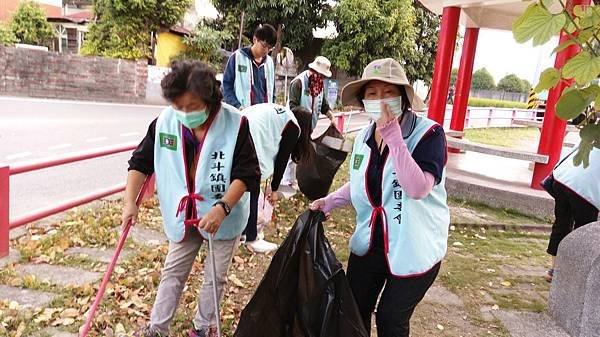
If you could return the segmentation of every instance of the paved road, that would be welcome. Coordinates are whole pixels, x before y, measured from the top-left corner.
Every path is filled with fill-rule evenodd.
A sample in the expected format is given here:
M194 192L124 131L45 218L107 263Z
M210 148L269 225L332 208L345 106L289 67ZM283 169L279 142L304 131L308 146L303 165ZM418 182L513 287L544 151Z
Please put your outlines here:
M12 164L69 154L74 152L87 151L122 144L138 143L145 134L149 123L161 110L161 106L149 106L16 98L0 97L0 163ZM19 216L42 207L53 205L67 199L71 199L124 181L129 153L115 155L13 176L10 183L11 217Z
M161 106L133 105L16 98L0 97L0 163L12 165L24 162L123 144L138 143L145 135L148 125L161 110ZM10 185L11 217L20 216L40 208L59 203L124 181L126 176L127 160L131 153L123 153L110 156L13 176ZM354 128L368 122L364 116L353 116L349 127ZM317 133L327 125L328 120L321 120L317 128Z

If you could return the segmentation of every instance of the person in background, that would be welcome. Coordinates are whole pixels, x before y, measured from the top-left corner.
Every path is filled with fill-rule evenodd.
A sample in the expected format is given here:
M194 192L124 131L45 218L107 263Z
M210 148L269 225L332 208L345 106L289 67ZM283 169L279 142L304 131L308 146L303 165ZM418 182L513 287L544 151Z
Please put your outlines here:
M374 122L359 132L356 136L350 162L350 182L326 197L315 201L310 206L312 210L322 210L326 215L335 208L351 204L356 212L356 229L349 242L351 252L348 263L347 272L349 282L367 331L371 331L371 318L376 306L377 337L408 337L410 330L410 319L416 307L436 278L447 249L448 230L450 218L445 187L445 167L447 156L445 135L442 126L424 117L417 116L413 111L420 108L421 102L410 85L400 64L395 60L388 58L373 61L365 68L361 79L347 84L342 91L342 104L361 106Z
M546 281L551 282L554 274L555 259L560 242L572 231L591 222L597 221L600 208L600 184L598 180L600 176L600 150L593 148L589 156L589 166L585 169L583 165L575 166L573 162L573 157L577 152L577 147L557 165L548 179L544 181L542 186L555 198L555 221L552 228L547 251L552 257L552 268L548 270L545 276Z
M453 84L449 89L448 92L448 96L447 103L449 104L453 104L453 100L455 92L455 89Z
M308 65L308 69L301 73L291 81L290 88L289 104L290 109L300 106L309 110L312 115L312 130L316 127L320 115L325 115L330 119L331 123L335 125L332 112L324 88L324 78L329 78L332 74L330 70L331 63L326 57L318 56ZM291 186L295 183L295 164L289 160L284 177L281 183L282 185Z
M316 127L320 114L326 115L333 124L334 122L333 115L324 90L324 78L329 78L332 74L330 70L331 63L328 59L322 56L317 56L313 62L308 65L308 69L301 73L291 81L290 87L289 108L292 109L298 106L301 106L309 110L312 114L312 129Z
M247 224L249 213L249 196L247 191L258 193L260 181L260 170L247 119L234 108L222 102L220 83L211 69L199 61L172 62L171 70L161 82L163 96L170 103L150 125L146 135L129 160L129 166L122 218L124 225L130 221L135 224L139 211L135 201L146 177L155 174L158 195L166 236L170 242L160 282L148 325L137 331L135 336L146 337L168 336L169 328L185 285L201 245L209 236L213 236L213 249L215 257L216 279L212 272L211 259L206 259L204 267L204 281L199 294L197 310L189 333L190 337L213 336L216 325L216 316L214 308L213 285L216 281L219 299L221 297L232 258L239 244L240 235Z
M255 104L275 102L275 67L272 58L268 55L275 44L277 39L277 35L275 30L270 24L262 24L257 27L253 36L253 45L235 51L229 58L223 77L223 85L224 101L228 104L233 106L241 110Z
M278 191L284 171L289 159L293 162L309 162L311 158L310 145L312 129L311 124L311 112L299 105L291 110L281 105L270 103L254 105L245 109L241 112L248 120L250 130L256 149L257 155L261 170L261 180L266 182L270 177L270 188L266 188L264 192L271 205L275 207L280 195ZM246 246L257 253L267 253L278 248L276 244L266 241L261 237L261 233L257 231L257 219L259 198L265 198L257 193L251 193L250 200L250 215L245 232L246 238Z

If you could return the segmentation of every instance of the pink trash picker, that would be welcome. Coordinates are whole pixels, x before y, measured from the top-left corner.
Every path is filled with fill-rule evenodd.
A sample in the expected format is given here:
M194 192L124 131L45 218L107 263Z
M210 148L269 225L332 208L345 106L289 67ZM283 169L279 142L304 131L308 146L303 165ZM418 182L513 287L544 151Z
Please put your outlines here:
M95 313L104 294L111 275L113 271L119 256L127 237L132 224L130 220L123 229L112 259L105 273L93 304L89 310L88 316L84 325L80 332L80 337L86 337L91 327ZM150 183L152 176L148 176L144 182L140 191L136 199L136 206L140 205Z

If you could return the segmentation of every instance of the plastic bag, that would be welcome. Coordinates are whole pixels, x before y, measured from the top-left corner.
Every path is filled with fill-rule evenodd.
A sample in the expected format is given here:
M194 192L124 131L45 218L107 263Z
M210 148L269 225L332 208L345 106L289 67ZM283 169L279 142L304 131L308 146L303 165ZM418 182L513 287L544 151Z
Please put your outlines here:
M322 224L324 213L307 211L297 219L287 238L275 254L270 265L254 295L242 312L238 326L234 334L235 337L364 337L368 336L341 264L336 258L334 253L324 235Z
M259 195L258 205L257 222L257 233L261 233L266 226L271 222L273 215L273 208L271 204L266 200L265 194L261 191Z
M310 151L313 151L313 159L311 163L299 163L296 172L296 176L300 190L309 200L315 200L326 196L332 184L334 177L338 170L345 160L348 153L342 150L333 148L323 143L323 141L326 137L340 140L339 144L343 144L344 137L332 124L323 135L313 141L313 146Z

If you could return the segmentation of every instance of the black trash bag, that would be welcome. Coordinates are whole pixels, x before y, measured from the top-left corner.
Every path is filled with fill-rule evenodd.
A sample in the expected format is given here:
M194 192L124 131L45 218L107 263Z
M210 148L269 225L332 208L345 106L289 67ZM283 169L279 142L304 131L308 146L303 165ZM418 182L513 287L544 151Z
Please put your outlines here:
M368 336L341 264L336 258L324 234L322 223L325 215L321 212L306 211L297 220L284 242L275 254L269 267L251 300L242 312L238 326L234 334L235 337L364 337Z
M299 163L296 170L296 177L300 191L310 200L314 200L325 197L328 193L333 181L335 175L340 167L346 159L347 152L335 149L321 143L324 137L327 136L342 140L345 138L332 124L322 136L312 141L313 145L310 150L313 155L313 161L307 164Z

